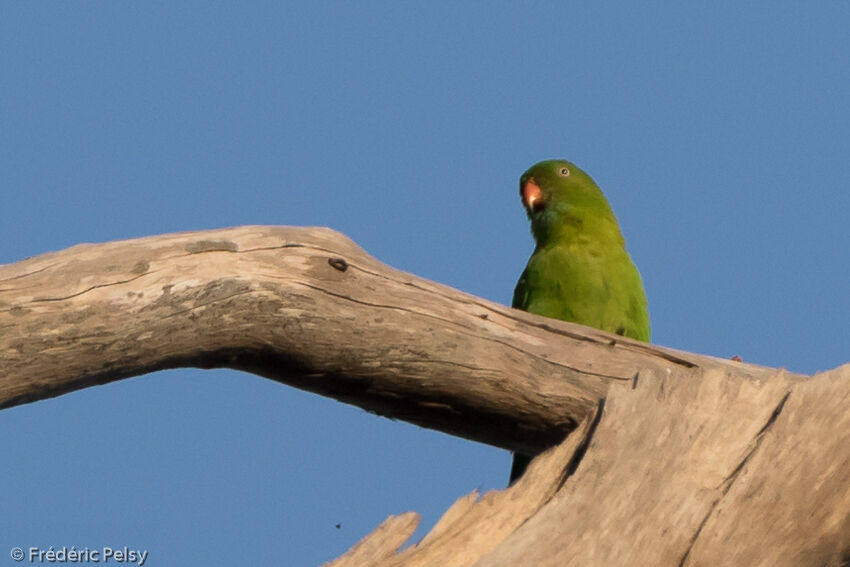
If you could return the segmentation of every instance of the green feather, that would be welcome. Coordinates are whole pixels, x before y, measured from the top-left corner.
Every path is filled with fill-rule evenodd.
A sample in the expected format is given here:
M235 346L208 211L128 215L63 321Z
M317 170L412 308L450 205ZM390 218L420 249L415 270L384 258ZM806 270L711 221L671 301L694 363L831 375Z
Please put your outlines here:
M535 241L535 248L516 286L512 303L513 307L541 315L581 324L644 341L650 341L650 323L646 298L640 275L627 251L617 220L603 193L592 178L572 163L560 160L538 162L520 177L520 194L529 182L539 187L539 199L532 208L525 203ZM520 475L529 458L516 454L511 481Z

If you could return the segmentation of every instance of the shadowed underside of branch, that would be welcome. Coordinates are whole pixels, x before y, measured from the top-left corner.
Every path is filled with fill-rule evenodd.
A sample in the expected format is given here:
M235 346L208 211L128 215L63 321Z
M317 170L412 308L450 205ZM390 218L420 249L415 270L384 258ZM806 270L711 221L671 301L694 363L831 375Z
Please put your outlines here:
M534 453L550 448L511 489L461 498L423 541L399 554L395 551L416 527L414 514L391 518L338 561L336 565L804 565L841 564L850 535L848 384L846 367L808 379L775 370L647 345L610 334L513 310L382 265L344 236L328 229L259 226L160 236L72 248L0 267L0 409L156 370L185 366L236 368L341 400L377 413L512 450Z

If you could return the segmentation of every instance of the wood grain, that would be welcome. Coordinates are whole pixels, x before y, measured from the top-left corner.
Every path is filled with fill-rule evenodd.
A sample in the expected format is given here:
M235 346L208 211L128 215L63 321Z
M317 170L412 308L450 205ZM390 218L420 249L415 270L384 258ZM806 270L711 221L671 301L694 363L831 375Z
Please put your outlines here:
M337 232L323 228L250 226L77 246L0 267L0 409L162 369L186 366L236 368L359 406L369 411L508 449L541 454L517 483L505 490L462 496L424 540L398 553L419 519L413 512L392 517L331 565L412 565L504 567L518 565L708 565L789 566L850 565L850 366L810 377L641 343L595 330L514 310L386 266Z

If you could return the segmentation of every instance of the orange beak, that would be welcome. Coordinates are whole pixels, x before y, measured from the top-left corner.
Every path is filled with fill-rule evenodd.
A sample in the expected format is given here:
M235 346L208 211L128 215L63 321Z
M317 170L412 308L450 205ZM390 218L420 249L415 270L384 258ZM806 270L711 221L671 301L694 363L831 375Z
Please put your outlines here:
M542 209L543 205L543 198L542 191L533 178L531 178L521 187L521 196L524 205L529 212L536 212Z

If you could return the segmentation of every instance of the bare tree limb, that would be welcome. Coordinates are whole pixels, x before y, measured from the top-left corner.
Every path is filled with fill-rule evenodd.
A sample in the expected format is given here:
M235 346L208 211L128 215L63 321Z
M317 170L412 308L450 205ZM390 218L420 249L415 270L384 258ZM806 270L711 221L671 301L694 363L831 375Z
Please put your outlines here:
M0 267L0 409L156 370L185 366L237 368L357 405L375 413L513 450L537 452L556 443L594 408L611 384L629 384L636 370L727 366L734 363L645 345L587 328L538 317L486 301L383 265L342 235L328 229L256 226L150 237L95 245L80 245ZM735 368L754 377L765 375L765 369L739 364Z
M384 266L337 232L321 228L243 227L75 247L0 267L0 409L156 370L183 366L236 368L357 405L370 411L513 450L543 453L512 488L461 497L425 539L400 553L396 551L415 529L415 513L391 517L332 566L672 565L808 566L850 563L850 365L812 377L648 345L587 328L520 312Z

